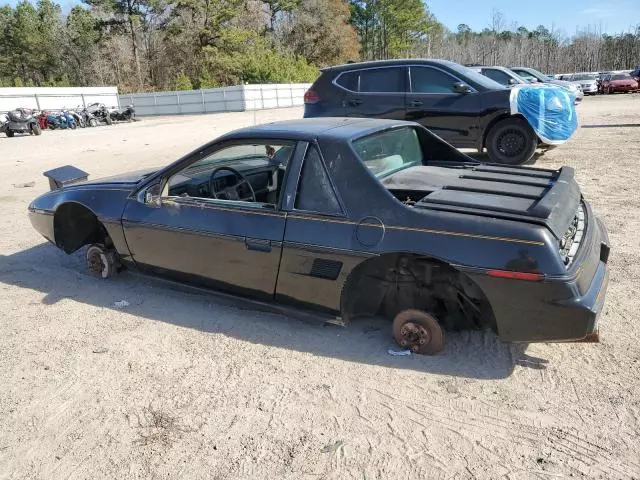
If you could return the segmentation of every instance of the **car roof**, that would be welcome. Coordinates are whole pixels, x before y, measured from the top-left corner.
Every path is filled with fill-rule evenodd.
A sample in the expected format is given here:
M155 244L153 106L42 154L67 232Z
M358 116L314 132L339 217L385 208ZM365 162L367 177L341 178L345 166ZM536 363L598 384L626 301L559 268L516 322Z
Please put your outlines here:
M512 75L515 75L511 70L505 67L501 66L492 66L480 65L476 65L472 67L467 67L474 70L479 71L483 69L492 69L497 70L504 71Z
M407 125L415 126L415 123L398 120L363 118L326 117L289 120L274 122L242 128L231 132L218 139L230 140L237 138L254 137L252 138L287 139L301 141L310 141L320 137L330 137L336 139L348 140L382 130L398 126Z
M429 65L443 66L455 69L460 68L459 64L447 60L435 59L413 58L415 59L403 59L381 60L372 61L356 62L322 68L322 71L331 71L333 72L346 71L354 69L370 68L390 66L396 66L422 64Z

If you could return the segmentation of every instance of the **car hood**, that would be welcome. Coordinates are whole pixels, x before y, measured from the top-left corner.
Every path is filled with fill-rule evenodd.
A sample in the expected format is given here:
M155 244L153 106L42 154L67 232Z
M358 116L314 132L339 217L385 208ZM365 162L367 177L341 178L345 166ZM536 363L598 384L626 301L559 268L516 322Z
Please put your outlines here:
M71 186L84 185L99 185L128 184L135 185L157 171L157 168L148 169L138 170L117 175L76 183Z
M549 82L549 83L561 86L568 87L572 85L580 84L580 82L573 82L562 80L554 79Z
M436 209L509 219L514 219L546 225L557 238L562 237L576 214L581 196L579 188L574 178L574 170L569 167L563 167L559 170L553 170L529 168L514 168L495 165L478 165L465 168L451 168L439 166L425 166L411 167L392 174L381 181L389 190L403 190L424 192L424 196L415 204L415 208Z

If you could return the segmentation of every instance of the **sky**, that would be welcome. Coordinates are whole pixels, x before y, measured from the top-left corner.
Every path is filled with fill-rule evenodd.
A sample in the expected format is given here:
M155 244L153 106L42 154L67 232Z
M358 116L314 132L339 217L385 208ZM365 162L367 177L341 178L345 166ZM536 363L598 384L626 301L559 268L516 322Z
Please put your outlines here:
M483 1L473 0L427 0L426 4L438 20L454 32L459 24L465 23L475 30L480 30L491 25L492 9L501 12L505 19L505 28L512 28L514 22L531 30L542 24L549 28L553 25L555 29L560 30L567 36L572 36L579 30L584 30L589 27L593 30L611 34L629 31L636 25L640 25L640 0L487 0Z

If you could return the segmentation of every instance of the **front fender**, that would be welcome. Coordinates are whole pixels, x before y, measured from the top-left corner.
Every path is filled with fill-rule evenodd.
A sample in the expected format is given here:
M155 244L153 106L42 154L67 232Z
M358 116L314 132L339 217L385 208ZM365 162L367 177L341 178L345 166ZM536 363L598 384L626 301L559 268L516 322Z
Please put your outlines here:
M48 192L35 199L29 206L29 211L31 215L51 216L55 220L55 214L62 205L72 203L78 204L84 207L94 214L97 219L106 229L116 249L121 256L130 256L125 240L121 222L122 214L132 189L116 186L100 188L93 187L81 187L67 188ZM57 244L55 237L55 228L49 236L39 230L46 238Z

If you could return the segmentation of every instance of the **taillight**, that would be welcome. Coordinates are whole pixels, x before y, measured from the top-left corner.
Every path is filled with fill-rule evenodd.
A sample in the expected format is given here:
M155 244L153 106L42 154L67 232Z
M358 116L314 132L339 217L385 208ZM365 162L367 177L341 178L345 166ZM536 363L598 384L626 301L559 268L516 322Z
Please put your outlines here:
M320 98L318 94L314 91L310 89L305 92L304 97L304 103L307 104L314 104L320 101Z

